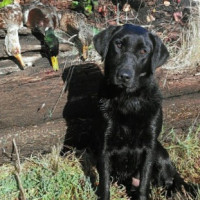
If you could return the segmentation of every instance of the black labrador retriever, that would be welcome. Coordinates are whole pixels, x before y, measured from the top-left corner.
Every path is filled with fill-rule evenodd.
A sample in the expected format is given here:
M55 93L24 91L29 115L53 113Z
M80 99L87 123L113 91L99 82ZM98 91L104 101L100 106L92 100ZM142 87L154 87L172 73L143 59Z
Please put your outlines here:
M142 27L129 24L121 26L111 26L94 37L94 44L95 48L105 62L105 73L103 82L102 82L99 94L99 113L95 127L97 129L91 139L92 143L92 148L95 153L97 160L97 168L99 175L99 186L97 192L100 200L110 200L110 176L120 184L125 184L128 193L133 200L145 200L149 199L150 183L165 187L169 192L181 189L183 185L187 191L193 190L191 185L185 183L179 175L170 159L168 154L157 139L161 131L162 123L162 97L154 77L154 73L156 69L165 63L169 55L166 47L159 38Z

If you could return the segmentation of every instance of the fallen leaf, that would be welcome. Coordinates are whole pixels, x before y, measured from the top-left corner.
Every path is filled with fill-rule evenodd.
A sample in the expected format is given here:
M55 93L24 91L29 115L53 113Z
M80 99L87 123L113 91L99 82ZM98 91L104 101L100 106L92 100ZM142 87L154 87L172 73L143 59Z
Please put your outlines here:
M126 3L125 5L124 3L123 10L124 12L128 12L132 9L131 8L130 4Z
M147 22L151 22L156 20L155 19L154 16L150 15L147 15Z
M176 12L174 13L173 14L174 18L176 22L181 22L182 16L182 12Z
M166 6L170 6L170 2L168 1L164 1L164 5Z

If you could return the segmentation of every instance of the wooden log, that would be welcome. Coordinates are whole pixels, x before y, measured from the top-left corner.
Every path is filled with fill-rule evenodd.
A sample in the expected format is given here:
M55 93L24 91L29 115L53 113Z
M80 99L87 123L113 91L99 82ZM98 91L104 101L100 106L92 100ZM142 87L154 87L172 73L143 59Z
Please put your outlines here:
M37 39L31 34L30 29L22 29L21 34L24 33L20 37L21 50L23 59L25 64L25 68L32 67L40 65L50 67L50 63L47 59L48 57L46 54L44 47L42 47L41 42ZM21 71L18 61L13 57L12 56L8 56L5 50L4 42L4 38L0 38L0 75L7 74L18 71ZM59 52L58 59L60 64L64 63L66 59L66 57L73 57L71 58L78 56L78 52L73 43L69 42L67 37L65 33L59 30L57 30L57 34L59 35Z
M21 36L20 39L21 50L22 54L25 52L33 52L37 51L39 52L43 50L42 47L41 42L34 37L33 35L24 36L26 37ZM61 40L60 38L60 42L59 49L61 51L68 51L72 50L73 43L71 43L65 39ZM5 50L5 39L3 38L1 39L0 40L0 58L9 58L9 57ZM63 42L66 41L65 43ZM64 43L61 43L62 42Z
M71 66L71 62L68 58L67 71L71 71L71 76L66 73L62 73L63 63L59 72L53 72L48 68L43 68L38 65L33 68L28 68L23 71L19 71L5 76L1 76L0 81L0 146L2 149L0 153L0 164L8 162L12 153L12 139L15 138L22 158L40 152L49 152L52 146L58 143L63 143L66 132L66 126L73 129L73 120L78 118L80 124L85 123L85 119L93 119L95 99L98 89L98 84L102 77L102 68L94 64L86 64ZM181 74L163 69L157 70L157 78L164 96L163 108L164 112L164 122L167 129L174 127L182 131L191 126L200 125L200 83L200 79L199 68L187 70ZM65 86L62 77L68 77L68 90L63 93ZM44 59L40 64L44 66Z

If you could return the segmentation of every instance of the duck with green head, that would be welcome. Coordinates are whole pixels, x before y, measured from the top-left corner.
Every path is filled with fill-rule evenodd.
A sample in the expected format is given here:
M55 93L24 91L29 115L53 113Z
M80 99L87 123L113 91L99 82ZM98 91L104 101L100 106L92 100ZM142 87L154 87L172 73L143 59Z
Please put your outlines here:
M54 31L52 28L47 28L47 30L45 30L45 32L44 41L50 55L51 61L54 71L55 71L59 70L59 68L57 56L59 52L59 42L57 37L55 36Z
M55 35L54 31L55 29L58 25L58 17L55 8L50 5L45 5L38 1L34 1L32 2L24 5L23 11L24 15L24 24L28 27L30 27L35 34L40 33L41 36L42 34L42 39L45 45L45 48L49 51L47 51L50 56L53 69L55 71L59 70L58 59L57 61L57 56L59 52L59 43L58 39Z

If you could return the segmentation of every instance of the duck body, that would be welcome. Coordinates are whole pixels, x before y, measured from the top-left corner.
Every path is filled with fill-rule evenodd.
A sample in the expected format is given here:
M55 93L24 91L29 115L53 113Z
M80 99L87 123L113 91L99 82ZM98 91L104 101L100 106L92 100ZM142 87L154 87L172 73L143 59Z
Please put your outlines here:
M50 55L51 60L54 71L58 70L59 68L58 64L57 57L59 50L59 42L57 37L55 36L54 31L58 26L58 17L55 8L50 5L45 5L38 1L34 1L32 2L24 5L23 9L24 17L24 23L27 27L31 28L34 33L38 33L42 35L43 37L42 39L44 43L49 55Z
M55 8L49 5L45 5L43 4L39 1L34 1L32 2L24 5L23 9L24 17L24 24L28 27L35 31L38 31L45 35L45 29L50 28L54 29L57 28L58 24L58 17Z
M6 30L5 42L5 46L6 52L9 56L14 56L19 62L23 70L25 65L24 63L21 54L21 46L19 40L18 30L23 26L23 16L21 8L19 4L18 3L14 3L6 6L2 8L0 8L0 29L2 29Z
M68 33L70 36L77 35L77 46L84 60L87 58L88 47L91 43L92 39L92 32L90 28L87 24L87 19L84 14L75 12L76 11L68 10L61 14L60 27L60 29ZM76 41L74 42L76 43Z

